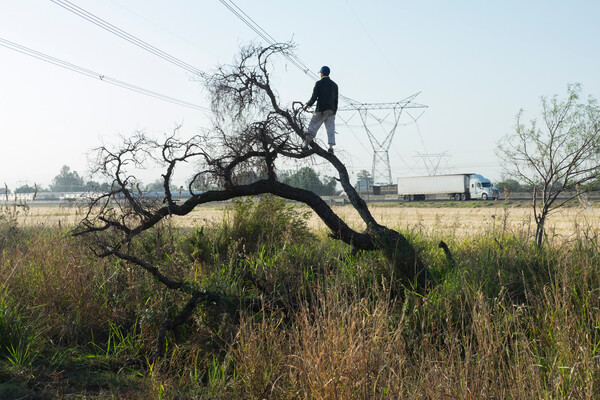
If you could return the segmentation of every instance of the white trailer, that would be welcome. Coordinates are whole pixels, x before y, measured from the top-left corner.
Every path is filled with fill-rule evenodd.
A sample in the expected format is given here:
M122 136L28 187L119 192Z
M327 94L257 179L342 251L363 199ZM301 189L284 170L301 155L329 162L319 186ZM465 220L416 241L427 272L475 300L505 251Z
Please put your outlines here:
M398 196L406 201L424 200L429 196L447 195L450 199L459 200L480 199L484 200L498 198L498 192L493 188L490 180L478 174L466 173L468 174L456 174L410 177L402 177L398 178Z

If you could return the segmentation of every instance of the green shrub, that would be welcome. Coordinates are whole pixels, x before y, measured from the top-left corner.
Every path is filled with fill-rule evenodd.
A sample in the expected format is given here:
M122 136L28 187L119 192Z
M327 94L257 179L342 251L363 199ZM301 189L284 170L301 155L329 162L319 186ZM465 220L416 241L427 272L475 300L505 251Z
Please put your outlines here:
M216 248L220 254L227 252L233 255L238 254L253 254L264 248L268 250L276 250L293 243L300 244L307 241L312 235L307 228L307 220L310 214L309 210L302 212L296 207L286 205L284 199L270 195L263 195L256 200L251 197L236 199L216 232L214 237Z

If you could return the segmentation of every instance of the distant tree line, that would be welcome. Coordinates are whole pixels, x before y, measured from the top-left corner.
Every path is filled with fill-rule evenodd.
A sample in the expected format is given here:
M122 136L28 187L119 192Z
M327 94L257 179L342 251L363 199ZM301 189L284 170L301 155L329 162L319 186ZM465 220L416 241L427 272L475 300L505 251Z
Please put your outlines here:
M25 184L18 187L13 191L17 194L51 192L110 192L110 186L107 182L102 183L92 180L86 180L76 171L65 165L61 169L58 175L54 177L51 184L47 187L40 185L33 185ZM312 167L303 167L296 171L285 171L281 173L281 182L300 188L312 191L319 195L336 195L336 179L327 176L321 177ZM501 191L513 193L522 192L532 192L533 188L531 184L522 183L515 179L510 178L498 182L494 185ZM146 192L159 192L164 190L164 181L160 178L146 185L141 182L137 183L140 190ZM600 177L582 186L587 191L600 191ZM357 180L369 180L369 185L373 183L369 171L361 170L357 176ZM170 185L171 192L175 193L180 189L175 185ZM198 190L209 190L211 186L197 187ZM260 179L255 176L255 180Z
M57 192L106 192L110 191L110 185L107 183L102 183L92 180L87 181L75 171L65 164L61 169L58 175L54 177L51 184L47 188L40 185L36 185L32 186L28 184L22 185L16 188L14 192L18 194L26 193Z
M309 167L304 167L292 173L288 172L282 173L280 178L283 183L299 188L311 191L320 196L327 196L334 195L336 190L336 180L332 177L320 177L315 170Z
M495 185L501 192L507 191L511 193L524 192L531 193L533 190L533 185L520 182L515 179L508 179L495 183ZM581 185L582 189L586 192L595 191L600 191L600 178L599 178L587 183Z
M495 183L495 185L502 193L507 191L511 193L520 192L528 192L532 189L530 185L523 184L518 181L514 179L506 179L506 180Z
M17 187L14 192L18 194L24 193L59 192L110 192L110 185L107 183L102 183L92 180L86 181L78 172L73 170L65 164L61 169L58 175L53 178L52 182L47 188L40 185L31 186L27 184ZM298 188L309 190L319 195L334 195L336 191L336 180L332 177L321 177L312 167L303 167L296 171L285 171L281 173L281 178L282 182ZM164 190L164 181L160 178L146 185L139 181L137 186L140 191L149 192L160 192ZM180 189L175 185L170 185L170 189L174 194ZM210 190L211 186L201 187L197 187L198 190ZM261 177L254 177L250 180L257 180Z
M280 181L294 187L311 191L320 196L330 196L336 194L336 186L337 182L335 178L326 176L322 177L311 167L304 167L294 171L280 171L278 174ZM201 191L214 190L219 187L213 183L215 182L197 180L192 186L193 190ZM261 176L255 173L247 173L237 177L237 182L242 183L249 184L265 178L265 176ZM164 191L162 179L158 179L147 187L154 191ZM173 187L171 190L174 191Z

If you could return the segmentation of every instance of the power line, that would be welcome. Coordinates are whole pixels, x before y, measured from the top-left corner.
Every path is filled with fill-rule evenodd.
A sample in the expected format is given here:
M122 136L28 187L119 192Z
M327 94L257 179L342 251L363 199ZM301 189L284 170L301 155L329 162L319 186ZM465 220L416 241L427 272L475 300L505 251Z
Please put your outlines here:
M380 53L383 58L393 69L398 75L400 74L396 65L390 61L387 55L381 48L378 41L374 39L363 23L358 14L356 13L348 0L344 0L348 8L352 13L355 18L371 42L373 46Z
M278 41L274 38L264 29L250 17L232 0L221 0L219 1L243 22L262 38L267 44L274 45ZM283 56L299 69L306 75L313 80L317 80L319 78L316 73L312 72L297 56L288 53L284 53ZM338 95L341 99L349 103L357 103L357 102L343 95Z
M250 17L232 0L219 0L226 7L243 22L262 38L268 44L272 45L277 43L277 40L273 37L255 21ZM295 55L284 53L284 57L290 61L294 65L298 68L306 75L313 80L317 80L318 76L313 72ZM340 94L338 97L350 105L355 104L359 104L361 103L346 96Z
M273 45L277 43L277 40L273 37L249 16L232 0L220 0L221 3L227 8L245 24L264 40L268 44ZM283 56L308 76L312 78L313 80L318 78L316 74L309 69L297 56L288 53L284 53Z
M236 4L232 1L228 2L225 0L220 0L222 4L226 7L231 11L248 26L253 30L267 42L270 44L275 44L277 41L267 32L263 29L247 14Z
M391 145L397 154L398 157L407 168L409 170L413 172L416 172L414 168L406 162L406 161L398 150L393 143Z
M360 139L354 131L353 127L352 125L349 125L349 123L341 118L341 116L337 116L343 121L345 126L349 129L351 133L355 138L357 141L363 148L366 152L369 152L369 149L364 145L362 140L360 140ZM361 125L359 126L353 126L355 127L364 127Z
M199 75L204 75L204 72L156 47L113 25L67 0L50 0L54 3L94 24L123 39L171 63L191 73Z
M0 46L4 47L63 68L86 76L91 77L116 86L165 101L175 104L203 111L210 112L208 108L204 107L155 92L105 75L76 65L60 59L26 47L2 38L0 38Z
M393 103L380 103L368 104L358 102L339 94L339 98L346 102L348 106L338 108L338 111L353 110L357 111L361 117L365 130L373 148L373 178L376 179L380 176L385 179L391 182L391 169L388 152L393 136L399 124L403 109L422 108L428 107L411 101L420 93L417 93L399 102ZM368 110L393 110L395 120L393 124L390 132L386 137L383 143L380 143L370 131L367 126L366 115L371 115L382 125L387 116L382 120L377 118ZM277 41L270 35L255 21L250 17L232 0L220 0L220 2L242 21L262 38L267 44L274 45ZM314 79L316 76L294 55L284 52L283 55L308 76ZM378 162L382 162L387 168L387 176L377 168ZM416 124L416 119L409 114L414 121ZM364 147L361 140L359 143ZM354 133L350 127L351 132Z
M54 3L121 38L155 55L192 73L203 76L204 72L159 49L119 28L67 0L50 0ZM232 1L228 2L224 0L220 0L222 4L226 7L270 45L277 43L277 41L261 27L236 4ZM290 54L283 54L287 59L306 74L314 79L318 78L315 74L295 56Z
M166 33L183 41L195 47L216 57L219 55L208 48L200 44L196 41L190 39L181 35L158 23L137 12L126 6L117 0L109 0L114 4L123 9L129 13L137 18L142 20L145 22L150 24Z

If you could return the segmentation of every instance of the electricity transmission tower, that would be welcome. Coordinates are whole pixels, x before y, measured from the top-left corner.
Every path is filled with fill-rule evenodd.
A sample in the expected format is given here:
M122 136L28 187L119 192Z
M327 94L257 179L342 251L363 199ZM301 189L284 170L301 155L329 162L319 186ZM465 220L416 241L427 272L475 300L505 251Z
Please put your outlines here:
M416 158L421 158L422 160L428 175L430 176L437 175L440 164L442 160L451 157L447 153L447 151L440 153L417 153Z
M339 108L338 111L357 111L360 116L373 150L372 178L374 183L385 184L392 184L392 179L389 155L389 149L403 113L406 109L424 109L429 107L418 103L414 103L413 100L420 92L397 102L385 103L360 103L349 100L348 105ZM393 122L390 130L382 141L378 140L368 125L369 116L377 121L382 125L390 114L393 116ZM391 110L391 113L386 116L382 118L376 118L373 114L368 112L374 110ZM422 114L424 110L415 118L407 111L406 113L415 122Z

